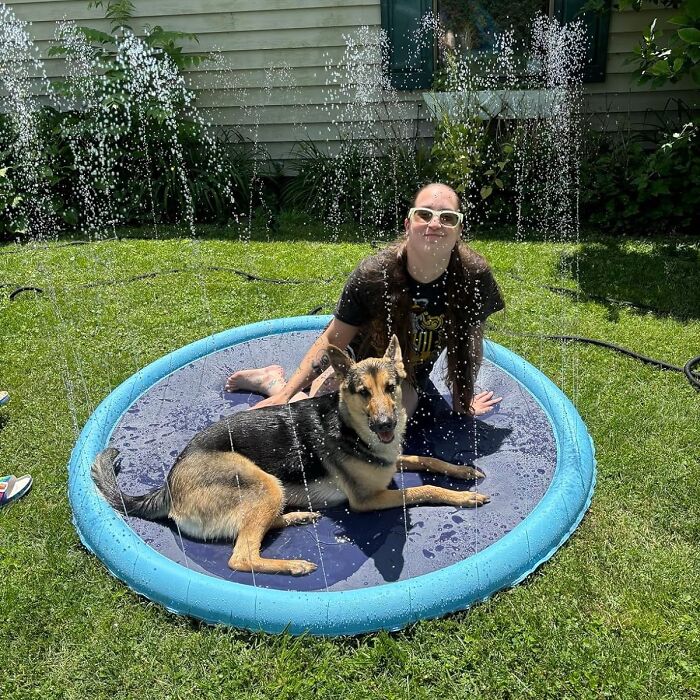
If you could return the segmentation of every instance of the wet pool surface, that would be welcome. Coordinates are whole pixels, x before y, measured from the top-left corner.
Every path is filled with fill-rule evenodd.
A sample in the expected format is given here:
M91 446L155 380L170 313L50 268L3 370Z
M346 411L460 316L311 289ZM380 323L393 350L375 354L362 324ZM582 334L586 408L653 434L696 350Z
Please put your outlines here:
M440 378L441 362L434 371L435 394L423 399L407 430L404 453L433 455L457 464L474 463L487 475L479 484L423 473L396 474L396 487L431 483L449 488L477 490L490 495L492 502L478 509L462 509L449 506L415 506L370 513L351 513L344 507L327 508L316 524L270 532L263 543L263 555L276 558L302 558L319 564L317 572L300 577L232 572L227 565L232 546L230 542L202 542L180 535L172 523L127 518L128 524L145 542L165 556L192 570L242 583L276 589L312 591L363 588L411 578L447 567L488 547L520 523L540 501L552 479L556 465L556 444L547 416L528 391L498 367L485 360L476 384L505 398L496 411L475 420L452 415L444 396L448 393ZM241 343L193 362L167 376L140 396L118 422L108 444L121 450L122 470L117 481L125 492L139 495L160 486L178 454L199 430L255 403L262 397L248 393L224 393L223 384L232 371L278 363L290 374L319 332L305 331L269 336Z

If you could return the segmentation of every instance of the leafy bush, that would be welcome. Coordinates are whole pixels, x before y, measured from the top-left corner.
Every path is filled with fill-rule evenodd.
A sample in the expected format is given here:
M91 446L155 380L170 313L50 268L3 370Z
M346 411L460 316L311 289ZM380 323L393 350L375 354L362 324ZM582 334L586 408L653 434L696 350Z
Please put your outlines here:
M437 179L453 187L458 193L469 218L482 223L487 220L494 222L499 220L513 202L513 167L512 162L514 129L502 120L482 118L475 114L459 119L455 119L444 113L437 122L431 155Z
M639 133L626 139L601 133L592 137L582 164L581 181L581 214L587 223L609 232L640 233L695 232L699 223L700 195L697 185L700 180L700 121L696 117L671 133L661 129L650 137Z
M16 124L8 115L0 114L0 240L19 238L32 231L61 225L64 213L69 212L71 206L65 203L55 187L65 176L56 164L56 154L61 152L62 148L56 144L50 121L42 117L47 111L34 116L37 139L41 146L40 151L35 144L25 145L24 151L19 154L16 144L18 137Z
M333 227L352 221L392 234L401 228L407 210L417 190L434 179L435 175L428 150L419 143L408 145L399 141L390 140L383 144L371 144L348 141L342 144L340 153L335 156L324 153L311 141L300 142L295 148L294 168L297 174L284 186L282 193L282 206L295 210L311 212L315 218L325 221Z
M180 118L174 129L154 117L119 131L119 143L130 143L132 147L115 153L108 172L109 181L93 180L89 185L103 198L111 198L119 223L132 225L182 221L191 212L195 222L228 221L235 213L232 203L239 209L247 206L252 167L250 147L235 134L223 132L218 136L213 156L211 146L204 140L202 125ZM44 117L54 124L55 139L53 169L57 176L55 184L71 214L70 219L63 213L65 223L76 225L85 211L85 192L80 191L81 183L75 177L75 133L82 133L79 148L95 150L95 141L91 135L97 126L91 116L80 112L48 113ZM172 143L178 144L178 157L173 156ZM70 133L70 145L63 139Z
M25 218L20 208L23 197L16 189L13 181L10 176L11 172L11 168L7 167L0 167L0 240L24 233L26 228L26 223Z
M678 13L668 20L677 28L670 36L662 38L661 33L656 30L657 19L644 31L639 44L634 49L634 56L631 60L636 64L636 74L640 84L651 83L652 87L660 87L669 82L674 83L689 75L696 85L700 85L700 0L648 0L656 5L675 9ZM618 0L614 5L619 9L631 8L636 11L642 10L644 5L643 0ZM600 0L596 3L602 8Z
M214 137L194 109L194 95L186 88L182 70L206 60L207 56L183 53L181 42L196 39L195 35L152 27L143 38L136 38L127 24L133 12L133 4L127 0L90 3L104 8L112 24L111 34L86 27L62 26L61 41L50 49L49 55L65 57L69 68L66 79L52 83L61 108L45 107L34 115L40 166L11 162L20 126L10 118L0 118L0 166L5 166L2 183L2 221L0 234L6 237L23 231L28 217L24 205L32 199L25 183L41 178L41 189L47 191L52 207L51 227L93 230L111 224L143 224L179 221L226 221L248 206L253 167L252 147L233 132L220 131Z

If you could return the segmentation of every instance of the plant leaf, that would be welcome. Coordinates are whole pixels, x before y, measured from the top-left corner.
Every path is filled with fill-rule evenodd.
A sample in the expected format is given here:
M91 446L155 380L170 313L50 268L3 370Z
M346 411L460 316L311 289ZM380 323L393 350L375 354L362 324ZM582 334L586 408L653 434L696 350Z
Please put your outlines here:
M678 30L678 36L686 43L693 45L700 45L700 29L693 27L688 27Z

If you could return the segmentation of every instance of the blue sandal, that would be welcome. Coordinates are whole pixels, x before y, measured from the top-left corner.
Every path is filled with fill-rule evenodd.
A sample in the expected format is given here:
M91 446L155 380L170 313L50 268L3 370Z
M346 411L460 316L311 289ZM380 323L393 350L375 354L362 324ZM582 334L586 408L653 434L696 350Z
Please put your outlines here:
M11 476L7 476L0 478L0 507L1 507L24 496L30 490L33 481L31 476L27 475L18 478Z

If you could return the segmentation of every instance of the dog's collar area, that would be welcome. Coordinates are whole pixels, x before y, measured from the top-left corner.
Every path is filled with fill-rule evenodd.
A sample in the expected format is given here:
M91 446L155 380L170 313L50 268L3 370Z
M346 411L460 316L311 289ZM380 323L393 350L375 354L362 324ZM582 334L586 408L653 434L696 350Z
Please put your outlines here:
M374 466L383 467L391 466L396 461L384 459L377 455L375 450L368 445L357 432L341 420L340 431L341 437L346 441L346 445L352 448L356 456L366 462ZM394 439L396 440L396 434Z

